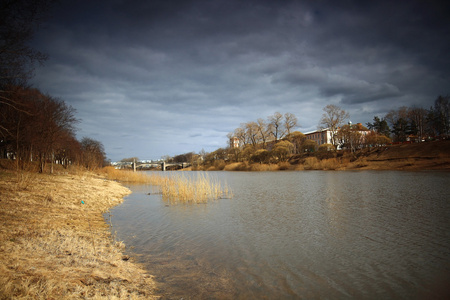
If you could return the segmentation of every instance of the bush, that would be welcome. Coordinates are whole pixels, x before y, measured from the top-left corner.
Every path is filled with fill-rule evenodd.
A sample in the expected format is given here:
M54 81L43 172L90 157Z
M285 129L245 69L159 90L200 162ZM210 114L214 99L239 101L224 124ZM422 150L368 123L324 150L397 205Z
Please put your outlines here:
M319 146L318 151L321 152L334 151L335 149L334 145L330 144L323 144Z
M318 159L315 157L307 157L305 160L304 165L304 169L307 170L311 170L318 169L319 163Z
M338 169L341 165L338 159L334 158L319 160L315 157L309 157L307 158L306 158L303 166L305 170L334 170Z
M258 163L265 163L269 161L271 156L269 151L265 149L260 149L256 151L255 152L251 157L251 161Z
M224 160L218 160L214 161L214 166L215 170L223 170L225 168L226 164Z
M227 165L222 169L225 171L242 171L247 170L247 164L243 162L238 162L236 163L232 163Z
M313 140L311 140L307 139L303 144L303 152L314 152L317 146L317 143Z
M277 165L279 166L279 170L288 170L292 167L291 166L289 162L281 162Z
M279 170L279 166L275 164L252 164L249 169L251 171L275 171Z
M339 168L340 166L340 162L335 158L331 158L329 159L325 159L321 161L320 162L320 169L325 170L335 170Z

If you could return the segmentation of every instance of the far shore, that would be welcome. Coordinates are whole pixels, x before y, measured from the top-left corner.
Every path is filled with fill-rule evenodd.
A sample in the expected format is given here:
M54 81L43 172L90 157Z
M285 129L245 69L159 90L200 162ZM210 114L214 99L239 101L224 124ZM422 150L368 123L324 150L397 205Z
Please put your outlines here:
M450 140L407 144L388 145L380 147L365 148L352 152L347 150L331 151L308 153L293 155L286 160L274 163L243 161L235 162L231 161L217 160L210 163L188 168L183 170L228 171L274 171L293 170L297 171L310 170L405 170L409 171L432 170L450 170Z

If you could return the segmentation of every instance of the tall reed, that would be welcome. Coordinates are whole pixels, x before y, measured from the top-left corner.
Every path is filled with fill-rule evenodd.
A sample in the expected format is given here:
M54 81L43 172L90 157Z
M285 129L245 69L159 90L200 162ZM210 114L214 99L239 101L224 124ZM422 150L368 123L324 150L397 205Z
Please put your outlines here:
M218 180L212 178L205 173L192 173L196 175L187 177L185 173L175 173L168 176L163 176L155 174L148 175L147 173L124 170L118 170L112 167L104 167L103 171L109 179L132 183L140 183L147 184L159 187L161 193L164 200L170 203L205 203L209 200L215 200L221 198L232 198L232 193L230 189L227 185L222 186Z
M341 165L341 164L338 159L334 158L319 160L315 157L307 157L305 160L304 165L303 163L304 170L334 170L338 169Z
M196 176L188 177L183 174L170 177L167 177L161 186L161 191L163 199L171 204L178 203L205 203L210 200L215 200L221 198L232 198L232 193L227 185L222 186L220 182L216 179L214 179L204 173L197 173Z
M101 171L106 175L108 179L120 181L130 183L138 183L156 185L161 185L162 181L164 181L164 177L154 174L148 175L147 173L139 172L135 172L128 170L122 170L116 169L111 166L109 166L102 169Z

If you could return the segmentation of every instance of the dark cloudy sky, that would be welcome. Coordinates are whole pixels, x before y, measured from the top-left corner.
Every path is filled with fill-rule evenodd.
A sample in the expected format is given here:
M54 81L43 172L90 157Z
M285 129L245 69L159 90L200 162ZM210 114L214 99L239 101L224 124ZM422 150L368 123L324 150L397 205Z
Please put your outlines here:
M174 155L203 149L209 152L228 145L226 135L243 123L266 117L277 111L293 113L299 118L299 131L305 132L316 129L325 106L333 103L348 111L352 122L370 122L375 115L384 116L387 111L404 105L429 108L438 95L448 95L450 91L450 26L448 1L282 1L235 1L231 0L179 1L96 0L92 1L61 1L52 11L52 16L38 32L34 44L37 49L49 54L50 59L36 71L35 86L75 107L80 122L77 137L87 136L103 142L108 157L114 161L134 156L144 159L157 159L164 155Z

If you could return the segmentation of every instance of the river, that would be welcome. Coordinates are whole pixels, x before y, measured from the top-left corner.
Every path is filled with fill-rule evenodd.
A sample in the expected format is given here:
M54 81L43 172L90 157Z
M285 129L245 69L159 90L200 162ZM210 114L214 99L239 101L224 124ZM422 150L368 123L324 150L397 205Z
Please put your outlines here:
M204 204L167 205L150 186L140 185L128 186L134 192L125 199L124 203L112 210L111 222L117 239L124 241L129 250L156 278L161 292L168 299L423 299L445 298L450 295L448 284L450 277L450 172L350 171L304 171L300 172L208 172L209 176L229 185L235 196L231 199L220 199ZM195 176L193 172L186 172L187 176Z

